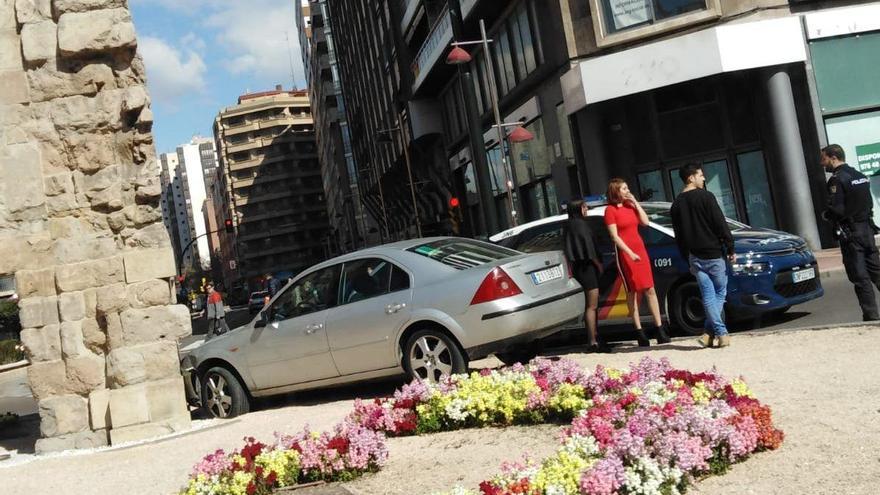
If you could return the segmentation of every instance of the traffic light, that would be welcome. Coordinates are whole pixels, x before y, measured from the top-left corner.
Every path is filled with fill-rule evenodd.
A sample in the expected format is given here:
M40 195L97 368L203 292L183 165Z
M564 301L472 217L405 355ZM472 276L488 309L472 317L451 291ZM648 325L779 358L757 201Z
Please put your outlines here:
M460 235L461 230L462 216L459 199L456 197L451 197L449 200L449 217L451 230L454 235Z
M225 232L230 233L234 232L234 228L233 223L231 219L226 219L224 223Z

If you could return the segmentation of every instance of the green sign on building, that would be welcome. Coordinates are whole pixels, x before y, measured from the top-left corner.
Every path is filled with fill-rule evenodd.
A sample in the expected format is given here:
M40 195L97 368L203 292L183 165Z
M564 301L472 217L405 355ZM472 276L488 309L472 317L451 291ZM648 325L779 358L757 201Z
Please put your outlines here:
M867 176L877 175L880 171L880 142L866 145L856 146L857 162L856 169Z

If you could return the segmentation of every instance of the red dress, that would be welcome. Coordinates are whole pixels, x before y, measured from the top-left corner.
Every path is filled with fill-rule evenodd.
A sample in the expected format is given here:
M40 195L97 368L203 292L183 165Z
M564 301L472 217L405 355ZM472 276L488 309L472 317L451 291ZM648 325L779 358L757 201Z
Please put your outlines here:
M638 213L635 208L627 203L622 206L610 205L606 206L604 218L606 225L616 225L619 237L630 249L640 257L640 261L633 261L629 255L617 249L616 245L618 271L628 292L645 290L654 286L651 264L646 248L638 230L639 222Z

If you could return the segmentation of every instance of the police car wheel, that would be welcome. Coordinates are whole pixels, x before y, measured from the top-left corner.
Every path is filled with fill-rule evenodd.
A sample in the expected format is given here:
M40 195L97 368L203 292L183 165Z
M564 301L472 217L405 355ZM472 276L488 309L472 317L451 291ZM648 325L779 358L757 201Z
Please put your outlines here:
M702 299L698 284L695 282L688 282L678 287L675 291L672 298L670 308L671 318L675 326L682 331L691 335L701 335L704 331L705 313L702 304Z

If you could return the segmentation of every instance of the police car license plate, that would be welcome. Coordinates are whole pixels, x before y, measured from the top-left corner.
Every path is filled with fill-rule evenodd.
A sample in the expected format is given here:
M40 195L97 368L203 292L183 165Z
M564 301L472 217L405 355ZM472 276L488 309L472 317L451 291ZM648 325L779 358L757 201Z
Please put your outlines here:
M815 269L813 268L793 272L793 282L798 283L814 279L816 275L815 274Z
M562 278L563 274L562 265L556 265L556 266L543 270L531 273L531 277L535 285L539 285L550 281Z

